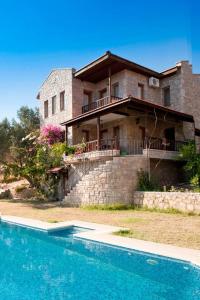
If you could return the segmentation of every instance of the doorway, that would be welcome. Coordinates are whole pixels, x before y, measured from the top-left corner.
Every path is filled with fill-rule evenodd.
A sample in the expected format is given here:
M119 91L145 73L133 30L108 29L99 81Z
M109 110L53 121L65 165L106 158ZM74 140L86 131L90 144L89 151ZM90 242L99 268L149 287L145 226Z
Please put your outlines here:
M106 128L105 130L101 130L100 135L101 145L101 149L106 150L104 149L109 149L108 133L108 131Z
M119 126L115 126L114 128L113 126L113 142L115 148L116 146L116 149L119 149L120 145L120 128Z
M169 150L174 151L175 147L175 128L173 127L171 128L166 128L164 131L165 145L164 145L167 150Z

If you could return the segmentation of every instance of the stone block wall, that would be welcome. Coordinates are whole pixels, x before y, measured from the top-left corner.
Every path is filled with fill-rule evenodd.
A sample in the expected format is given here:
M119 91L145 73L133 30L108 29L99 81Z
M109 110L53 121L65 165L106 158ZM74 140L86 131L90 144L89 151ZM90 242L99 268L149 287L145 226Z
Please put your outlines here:
M169 209L176 209L185 212L189 212L200 213L200 193L182 192L135 192L133 195L133 202L134 204L142 207L143 206L150 208Z
M83 177L96 168L101 164L103 164L110 159L113 159L111 158L102 158L101 160L97 160L91 161L93 160L88 160L78 163L72 163L69 169L68 174L68 179L66 183L66 190L70 191L71 189L75 187L77 183L83 179Z
M73 69L59 69L51 72L49 76L43 84L40 90L40 109L41 125L51 124L60 125L60 123L72 118L72 75ZM60 111L60 93L64 91L65 93L65 109L62 111ZM49 110L48 117L44 119L44 102L48 99L48 106ZM52 114L52 97L56 96L56 109L55 114Z
M138 176L137 175L138 170L142 169L146 171L147 164L146 159L142 156L137 156L113 157L113 159L105 161L101 163L96 167L90 170L85 174L80 176L79 180L72 190L64 199L63 203L70 206L91 205L105 204L118 203L131 203L133 195L133 191L136 189ZM72 173L71 176L75 176Z

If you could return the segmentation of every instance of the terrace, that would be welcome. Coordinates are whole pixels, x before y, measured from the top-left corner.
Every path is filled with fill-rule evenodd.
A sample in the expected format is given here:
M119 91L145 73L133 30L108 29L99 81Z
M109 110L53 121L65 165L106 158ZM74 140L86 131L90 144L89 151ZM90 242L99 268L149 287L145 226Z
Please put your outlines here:
M72 126L74 138L73 144L80 144L84 140L84 144L78 153L81 158L127 155L143 155L155 158L160 158L173 159L177 157L177 153L184 144L188 142L184 137L182 130L183 122L187 122L193 125L193 116L175 111L159 105L139 99L130 96L124 99L108 97L99 100L94 104L88 105L83 107L83 114L72 119L62 124L66 127L66 135L67 137L68 127ZM191 130L191 140L195 138ZM83 136L83 132L88 134Z

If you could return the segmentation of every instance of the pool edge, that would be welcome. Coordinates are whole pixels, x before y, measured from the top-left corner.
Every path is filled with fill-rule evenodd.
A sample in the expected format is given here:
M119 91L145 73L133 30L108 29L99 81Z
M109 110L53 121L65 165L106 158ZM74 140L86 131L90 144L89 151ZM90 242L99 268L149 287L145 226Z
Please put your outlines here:
M38 220L19 217L2 215L0 219L4 222L16 225L30 228L49 232L58 230L66 228L72 226L82 227L87 229L90 231L87 231L75 234L74 236L78 238L88 240L131 250L140 251L147 253L166 257L187 262L195 266L200 267L200 250L185 248L180 247L172 245L158 243L130 238L117 236L112 233L119 231L124 228L82 221L76 220L54 223L50 223Z

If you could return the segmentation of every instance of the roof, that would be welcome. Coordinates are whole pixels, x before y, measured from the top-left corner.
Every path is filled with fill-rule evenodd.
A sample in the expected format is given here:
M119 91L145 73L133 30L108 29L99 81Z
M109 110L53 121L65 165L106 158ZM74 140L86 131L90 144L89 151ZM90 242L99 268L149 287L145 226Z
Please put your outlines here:
M146 75L150 77L153 76L153 77L162 78L175 73L177 71L177 67L172 68L161 73L157 72L153 70L140 65L136 63L126 59L114 54L109 51L107 51L104 55L93 61L87 65L82 68L78 70L74 73L74 77L82 80L89 81L95 83L103 79L108 76L108 68L110 68L111 72L111 74L114 74L123 70L126 69L140 73Z
M174 66L176 67L173 67L169 69L165 70L162 72L162 76L165 77L172 75L176 73L178 69L178 66Z
M163 106L153 103L149 101L142 100L131 96L128 97L121 100L96 109L88 112L62 123L60 124L63 125L72 126L78 123L80 123L102 115L117 111L120 108L126 107L134 109L139 110L145 111L153 113L158 112L162 113L166 116L169 116L174 117L178 120L180 120L188 122L194 122L193 116L192 115L173 110Z

